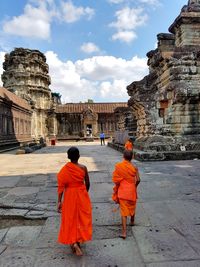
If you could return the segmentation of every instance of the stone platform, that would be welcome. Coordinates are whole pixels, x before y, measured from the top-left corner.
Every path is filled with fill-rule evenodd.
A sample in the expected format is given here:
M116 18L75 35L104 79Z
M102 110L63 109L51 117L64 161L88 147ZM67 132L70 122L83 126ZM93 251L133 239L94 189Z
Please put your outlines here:
M141 161L160 161L179 160L185 160L200 159L200 150L196 150L182 151L178 150L174 151L173 150L169 151L159 151L153 150L145 151L137 149L134 149L133 151L134 155L134 159ZM120 144L116 144L114 143L108 142L108 146L118 151L123 152L124 150L124 146Z
M106 146L101 146L99 142L86 143L82 142L58 142L56 146L46 147L31 154L21 155L15 155L15 151L0 154L1 169L0 174L0 267L55 267L78 266L99 267L193 267L200 266L200 174L200 167L199 160L156 162L139 162L135 161L140 171L141 179L138 195L139 195L136 218L136 225L128 228L128 237L125 241L119 238L120 230L120 219L119 210L112 212L116 206L111 200L112 186L111 178L115 163L121 160L122 154ZM78 146L81 154L80 162L87 166L91 182L90 194L93 207L93 241L86 243L83 247L85 255L79 258L72 254L69 247L57 243L57 237L60 221L60 217L56 210L57 191L56 184L56 173L65 163L67 159L66 154L67 149L72 145Z

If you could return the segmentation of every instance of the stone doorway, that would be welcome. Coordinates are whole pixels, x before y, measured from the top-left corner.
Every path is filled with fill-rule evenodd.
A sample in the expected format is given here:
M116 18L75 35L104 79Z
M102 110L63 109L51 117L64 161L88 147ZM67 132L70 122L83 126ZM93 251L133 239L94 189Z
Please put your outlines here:
M86 136L88 137L92 137L92 124L87 124L86 127Z

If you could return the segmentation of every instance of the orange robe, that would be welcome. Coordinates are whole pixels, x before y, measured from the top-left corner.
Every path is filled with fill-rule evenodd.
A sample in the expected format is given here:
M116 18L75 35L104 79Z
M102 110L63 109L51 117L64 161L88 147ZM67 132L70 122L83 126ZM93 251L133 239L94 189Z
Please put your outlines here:
M135 213L137 197L137 187L136 189L137 173L138 171L136 167L132 165L132 163L126 160L124 160L121 162L116 164L112 179L115 184L119 186L118 191L118 195L120 207L121 215L124 216L133 216Z
M76 242L82 242L87 241L92 239L92 211L90 199L84 183L85 171L75 164L69 162L61 169L57 176L58 186L58 194L64 192L64 198L62 204L61 219L60 232L59 230L58 240L60 243L67 244L72 244Z
M132 142L128 141L125 143L125 149L127 150L131 150L132 151L133 150L133 146Z

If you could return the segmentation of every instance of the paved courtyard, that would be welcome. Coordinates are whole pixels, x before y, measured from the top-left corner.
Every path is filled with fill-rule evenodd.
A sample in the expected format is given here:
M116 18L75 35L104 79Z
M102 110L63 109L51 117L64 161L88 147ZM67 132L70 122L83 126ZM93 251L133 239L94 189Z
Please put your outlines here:
M74 143L63 142L53 147L46 147L31 154L17 155L13 152L0 154L0 263L0 267L71 267L75 266L90 267L138 267L142 266L151 267L200 267L200 160L164 162L136 162L139 168L141 176L141 183L139 187L139 196L135 226L128 229L128 237L125 241L118 237L120 233L120 220L119 211L113 212L116 207L111 200L112 186L111 177L115 162L121 160L122 154L105 146L100 146L99 142L89 143L78 142ZM69 247L57 243L57 236L60 218L56 210L57 193L56 188L56 174L66 161L66 150L71 144L79 147L81 155L80 162L88 166L91 183L90 195L93 203L93 222L94 228L93 241L87 243L83 248L85 255L79 258L71 254Z

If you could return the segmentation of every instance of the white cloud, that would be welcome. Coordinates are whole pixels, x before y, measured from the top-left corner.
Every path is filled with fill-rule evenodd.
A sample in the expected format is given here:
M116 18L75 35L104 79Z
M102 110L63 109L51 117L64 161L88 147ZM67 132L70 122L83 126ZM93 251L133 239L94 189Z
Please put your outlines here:
M87 42L89 43L85 43L81 46L81 50L86 53L90 54L95 52L99 52L100 51L99 47L94 44L95 43Z
M0 78L2 73L3 73L3 65L5 54L5 52L1 51L0 51ZM1 79L1 77L0 79L0 86L4 85L3 84Z
M51 85L50 87L53 92L59 92L62 96L62 103L71 102L87 101L87 99L92 99L97 102L100 101L127 101L129 97L126 91L126 86L130 84L131 82L142 79L148 72L148 68L146 62L146 58L139 58L136 56L129 60L118 58L111 56L98 56L76 61L76 62L69 61L63 62L58 57L52 50L45 53L49 67L49 73L51 77ZM0 76L3 72L2 64L4 61L5 52L1 51L0 54ZM0 85L2 85L1 81Z
M117 4L124 2L124 0L108 0L108 2L112 3Z
M56 7L54 0L28 0L29 3L25 5L23 14L14 17L9 20L6 20L3 24L3 31L6 33L18 36L36 38L45 40L50 38L51 34L51 24L54 19L58 19L67 23L71 23L75 22L79 20L83 17L86 17L89 21L93 17L95 12L92 8L88 7L85 8L81 6L77 7L70 1L66 2L61 1Z
M146 4L153 5L154 6L158 6L160 3L160 1L158 0L139 0L139 2Z
M96 101L128 101L128 96L126 92L126 86L133 81L142 79L147 74L148 70L146 63L146 58L139 58L136 56L130 60L126 60L121 58L116 58L112 56L99 56L88 58L83 60L79 60L73 63L72 61L62 62L54 52L48 51L46 55L49 67L52 85L50 86L53 91L61 93L63 103L85 101L88 99L92 99Z
M118 32L113 35L112 34L112 39L114 40L118 40L129 43L130 42L137 38L137 34L136 36L135 32L131 31L122 31Z
M137 36L135 32L136 28L145 24L148 18L147 14L144 14L144 12L142 8L132 8L126 7L117 11L115 15L117 19L116 21L111 23L110 27L116 28L117 32L112 37L113 41L118 39L122 41L129 42L130 42L136 38Z
M80 20L80 18L84 16L85 17L89 20L93 17L95 12L94 11L92 8L88 7L85 8L81 6L77 7L70 1L66 2L62 2L62 12L63 20L68 23L72 23L76 21Z
M160 2L159 0L136 0L138 1L134 0L108 0L109 3L116 4L125 3L125 2L130 4L130 3L134 2L138 2L140 5L140 3L145 4L156 6L157 6L161 3Z
M141 14L143 13L143 9L141 8L132 8L126 7L122 9L117 11L115 15L117 17L117 21L110 24L110 26L115 28L118 30L134 30L139 26L141 26L145 24L147 20L148 16L145 14Z
M29 4L26 5L24 9L24 13L21 15L17 17L13 17L9 22L9 20L4 22L3 27L3 31L10 34L14 35L44 39L48 39L50 36L50 25L51 19L53 14L47 10L46 3L44 0L43 2L39 2L39 6L35 7Z

